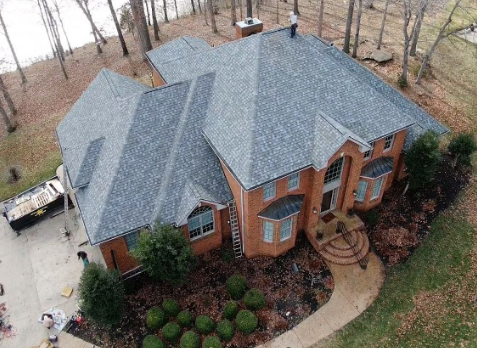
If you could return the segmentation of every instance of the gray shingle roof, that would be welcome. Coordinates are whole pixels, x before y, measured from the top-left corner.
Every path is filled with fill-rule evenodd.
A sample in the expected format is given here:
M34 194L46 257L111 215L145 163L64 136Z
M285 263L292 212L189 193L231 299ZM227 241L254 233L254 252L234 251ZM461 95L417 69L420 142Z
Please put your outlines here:
M195 79L152 90L144 86L135 89L135 93L125 100L127 87L137 83L125 77L103 70L61 123L57 131L65 162L71 182L86 182L81 178L88 178L89 183L77 189L76 196L91 244L96 244L160 220L169 223L181 223L177 219L183 215L183 211L191 210L202 200L218 203L226 203L232 196L219 162L202 135L202 131L214 79L214 74L203 75ZM199 183L193 195L188 194L191 183ZM100 139L102 144L100 150L96 150ZM87 159L90 154L94 159Z
M372 178L374 179L386 174L392 172L393 168L393 157L379 157L369 163L363 167L360 175L361 177Z
M275 201L271 204L261 212L257 215L260 217L266 218L274 220L282 220L293 215L297 214L300 210L304 199L304 195L289 195Z

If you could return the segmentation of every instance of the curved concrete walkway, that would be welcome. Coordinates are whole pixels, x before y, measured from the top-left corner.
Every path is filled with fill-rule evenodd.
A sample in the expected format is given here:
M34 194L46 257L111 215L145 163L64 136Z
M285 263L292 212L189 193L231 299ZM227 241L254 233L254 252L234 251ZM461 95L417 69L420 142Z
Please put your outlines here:
M335 285L334 291L329 301L321 308L295 327L276 338L255 348L301 348L318 347L321 341L343 327L357 317L369 307L378 296L385 279L385 272L384 267L380 259L373 252L368 253L369 263L366 270L362 270L358 264L345 266L328 263L334 279Z

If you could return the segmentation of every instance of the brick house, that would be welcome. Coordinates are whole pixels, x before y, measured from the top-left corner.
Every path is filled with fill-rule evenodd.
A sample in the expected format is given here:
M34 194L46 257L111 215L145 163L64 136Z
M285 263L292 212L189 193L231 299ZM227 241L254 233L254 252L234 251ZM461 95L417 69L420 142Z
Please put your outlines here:
M57 133L70 184L74 191L78 209L91 244L99 246L109 267L116 267L124 274L138 266L127 253L135 244L139 231L159 220L179 226L190 241L195 253L200 254L218 247L236 231L240 236L241 250L246 257L264 255L277 256L294 247L297 235L303 230L312 243L315 237L312 233L329 212L347 212L352 209L365 211L379 204L385 191L403 175L403 153L419 135L430 129L442 134L448 131L424 111L345 54L312 35L290 38L288 29L279 29L258 34L213 48L200 38L184 37L165 44L147 54L152 70L155 88L150 88L128 78L103 69L57 128ZM231 206L237 215L237 230L230 216Z

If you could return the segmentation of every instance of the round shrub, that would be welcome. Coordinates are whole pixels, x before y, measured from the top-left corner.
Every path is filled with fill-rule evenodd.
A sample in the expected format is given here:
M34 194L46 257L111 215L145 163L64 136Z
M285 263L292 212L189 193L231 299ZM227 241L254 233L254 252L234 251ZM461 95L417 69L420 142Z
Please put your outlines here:
M226 319L230 320L234 320L239 310L239 308L237 302L233 301L228 301L224 309L223 315Z
M179 338L181 333L181 329L179 325L173 322L168 322L162 329L162 334L164 338L165 339L170 342L176 342Z
M166 348L166 347L162 341L156 336L154 335L149 335L144 338L142 347L145 348Z
M193 321L192 315L187 311L182 311L177 315L177 319L180 326L183 327L189 327L192 325Z
M255 310L253 311L259 310L264 307L265 307L266 303L265 294L264 296L263 292L258 289L254 288L249 291L245 294L244 301L246 307L250 310Z
M195 325L197 329L198 332L202 334L207 334L211 333L214 329L215 328L215 324L213 320L207 316L201 315L196 318Z
M216 330L218 335L221 339L225 341L229 341L233 338L234 334L234 329L233 325L230 321L225 319L218 323L217 326Z
M233 275L228 279L226 284L227 286L227 291L232 299L235 300L240 300L244 295L247 290L247 283L245 278L241 275Z
M252 333L257 327L258 325L258 318L251 311L247 310L242 310L237 314L236 321L237 329L242 332L248 334Z
M200 339L199 335L192 331L188 331L181 337L180 344L180 348L200 348Z
M464 165L471 165L471 155L477 150L477 146L475 138L473 134L469 133L462 133L457 136L451 140L448 149L451 154L455 156L459 162Z
M146 321L147 327L151 330L157 330L163 326L166 322L166 317L165 312L161 309L157 307L153 307L147 312Z
M202 345L202 348L222 348L222 345L220 341L217 337L213 336L209 336L205 338Z
M163 301L162 306L167 314L172 317L176 317L180 311L180 308L177 302L171 299L167 299Z

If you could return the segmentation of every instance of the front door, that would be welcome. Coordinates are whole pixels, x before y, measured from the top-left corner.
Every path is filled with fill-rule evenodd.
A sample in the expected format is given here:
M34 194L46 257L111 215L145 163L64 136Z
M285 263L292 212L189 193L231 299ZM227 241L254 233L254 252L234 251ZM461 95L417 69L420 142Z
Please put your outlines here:
M321 213L325 213L329 211L336 209L336 205L339 187L334 189L324 193L322 199L321 209Z

